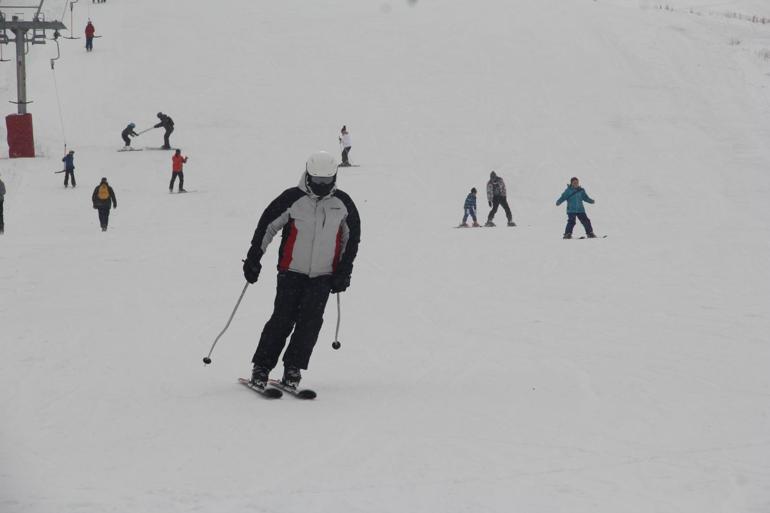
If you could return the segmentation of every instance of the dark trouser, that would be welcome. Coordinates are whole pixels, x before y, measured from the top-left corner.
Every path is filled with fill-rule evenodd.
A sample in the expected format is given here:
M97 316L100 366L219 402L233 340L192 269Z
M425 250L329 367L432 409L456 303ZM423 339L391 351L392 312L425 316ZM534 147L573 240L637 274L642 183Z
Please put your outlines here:
M172 172L172 178L169 185L169 189L172 190L177 177L178 175L179 179L179 190L181 191L184 187L183 188L184 181L184 177L183 172Z
M165 129L164 138L164 148L170 148L170 144L169 139L171 134L174 130L173 126L172 128L167 128Z
M512 222L512 214L508 204L506 196L494 196L492 200L492 210L489 212L487 222L492 221L496 213L499 206L502 206L506 214L508 222Z
M565 230L565 234L572 234L573 229L576 224L576 218L579 219L585 230L587 234L592 234L593 230L590 219L588 217L585 213L568 213L568 221Z
M343 149L342 154L342 163L345 164L349 164L348 155L352 147L348 146Z
M125 146L130 146L131 144L130 138L126 135L124 136L122 136Z
M98 213L100 224L103 230L108 227L108 223L110 211L110 208L104 207L98 209Z
M93 37L86 37L86 49L87 51L91 51L93 47Z
M470 207L472 208L466 208L464 214L462 222L462 224L465 224L469 216L471 217L474 223L477 223L476 210L477 209Z
M4 232L4 224L3 205L4 199L0 196L0 232Z
M330 292L331 276L323 276L312 278L302 274L290 272L282 272L278 274L277 292L272 315L264 327L258 346L252 360L253 364L272 369L277 365L278 359L286 343L286 339L294 330L283 358L284 365L307 369L309 360L323 323L323 315Z
M65 170L64 184L66 188L68 185L71 177L72 185L75 188L76 184L74 173L74 169L72 170Z

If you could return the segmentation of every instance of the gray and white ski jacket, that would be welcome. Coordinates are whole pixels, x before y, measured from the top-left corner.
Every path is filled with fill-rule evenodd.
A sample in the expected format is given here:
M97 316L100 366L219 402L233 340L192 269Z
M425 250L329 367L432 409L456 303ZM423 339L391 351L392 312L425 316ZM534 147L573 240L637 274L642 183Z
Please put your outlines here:
M306 188L306 173L303 173L299 186L287 190L270 203L260 218L252 240L248 259L259 262L275 235L282 232L278 264L279 272L291 271L314 277L336 273L351 274L360 239L360 219L355 204L347 194L336 188L327 196L320 198Z

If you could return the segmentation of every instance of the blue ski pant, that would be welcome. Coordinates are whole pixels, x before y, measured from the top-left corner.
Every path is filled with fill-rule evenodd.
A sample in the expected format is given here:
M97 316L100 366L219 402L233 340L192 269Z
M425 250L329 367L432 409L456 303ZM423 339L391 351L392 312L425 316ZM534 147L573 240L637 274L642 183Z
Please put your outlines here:
M462 220L462 224L465 224L469 216L471 217L474 223L477 223L476 210L475 208L471 207L469 208L465 208L464 215Z
M584 213L568 213L568 221L565 230L565 234L569 234L571 235L576 224L576 219L580 220L587 234L592 234L593 230L591 222L587 215Z

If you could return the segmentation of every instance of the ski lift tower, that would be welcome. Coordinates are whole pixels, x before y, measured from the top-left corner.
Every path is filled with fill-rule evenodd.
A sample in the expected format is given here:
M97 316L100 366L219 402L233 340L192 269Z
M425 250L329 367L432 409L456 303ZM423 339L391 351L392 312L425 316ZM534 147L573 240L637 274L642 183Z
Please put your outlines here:
M32 103L27 100L26 87L26 68L25 57L28 45L45 44L46 40L45 30L60 30L66 28L60 21L46 21L41 13L42 6L45 0L40 0L38 6L11 6L0 4L0 44L15 43L17 82L17 102L12 102L17 105L17 113L6 116L7 135L9 148L9 157L14 158L35 156L32 117L27 111L27 104ZM32 21L24 21L14 14L9 21L5 13L9 9L34 9ZM13 39L9 39L9 32L13 35Z

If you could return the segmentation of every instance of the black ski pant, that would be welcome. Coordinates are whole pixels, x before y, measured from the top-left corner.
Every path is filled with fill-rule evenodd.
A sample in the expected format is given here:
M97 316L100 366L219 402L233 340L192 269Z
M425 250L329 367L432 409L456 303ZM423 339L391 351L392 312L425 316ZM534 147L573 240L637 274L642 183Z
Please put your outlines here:
M69 185L69 181L71 178L72 186L75 187L76 185L75 177L74 173L74 169L70 170L65 170L65 172L64 183L65 187Z
M184 177L183 172L172 172L172 177L169 186L169 190L173 190L173 187L176 180L177 176L179 177L179 189L180 191L184 189L183 184L184 186Z
M508 204L506 196L493 196L492 201L492 210L489 212L487 221L489 222L493 220L494 217L497 212L499 206L502 206L506 214L508 222L512 222L512 214Z
M100 223L102 229L106 229L108 227L108 223L110 211L110 208L103 207L98 209L98 215Z
M131 145L131 141L129 137L126 135L124 135L122 136L125 146L128 147Z
M3 206L4 200L1 196L0 199L0 232L4 231L4 223Z
M593 234L593 230L591 222L587 215L584 213L568 213L568 221L565 230L565 234L569 234L571 235L576 224L576 219L579 219L585 230L587 234Z
M169 128L165 128L164 139L164 148L168 149L169 147L170 149L170 143L169 139L171 134L174 130L174 128L172 127L167 127Z
M281 352L285 346L287 337L294 331L283 357L284 366L292 366L302 369L307 369L312 352L323 323L323 315L330 292L331 284L331 275L312 278L302 274L291 272L282 272L278 274L276 298L272 315L264 327L257 349L252 360L253 364L272 369L276 366Z
M343 149L342 154L342 164L349 164L348 155L351 149L351 145Z

